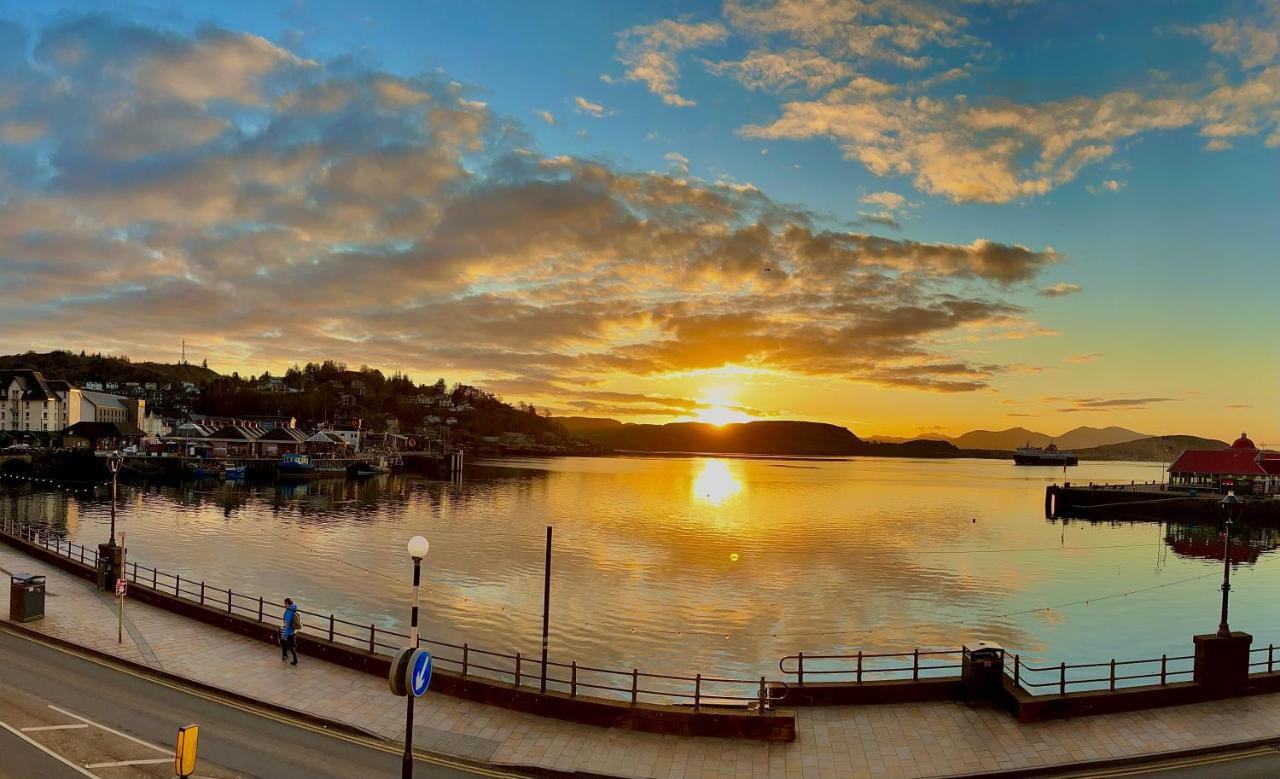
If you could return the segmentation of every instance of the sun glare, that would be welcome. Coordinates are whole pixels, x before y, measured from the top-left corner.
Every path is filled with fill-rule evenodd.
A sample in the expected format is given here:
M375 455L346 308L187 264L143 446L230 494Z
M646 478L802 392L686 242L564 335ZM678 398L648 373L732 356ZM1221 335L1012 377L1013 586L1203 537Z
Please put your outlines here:
M742 490L741 483L724 460L707 460L693 483L694 496L696 500L718 507Z
M713 406L698 411L694 417L694 421L720 426L732 423L752 421L752 417L745 413L722 406Z

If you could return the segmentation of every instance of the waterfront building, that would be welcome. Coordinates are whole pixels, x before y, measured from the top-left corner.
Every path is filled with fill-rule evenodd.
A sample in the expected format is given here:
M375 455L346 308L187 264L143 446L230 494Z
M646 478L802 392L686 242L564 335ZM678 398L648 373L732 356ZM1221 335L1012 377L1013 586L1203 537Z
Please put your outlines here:
M106 451L122 449L138 445L143 435L142 431L130 422L113 422L81 421L68 427L62 434L62 446L71 449L86 449L94 451Z
M81 420L80 411L80 390L63 381L46 379L40 371L29 369L0 370L0 431L34 432L47 434L61 430Z
M1169 468L1169 488L1213 492L1235 491L1240 494L1273 495L1280 491L1280 452L1261 450L1243 432L1228 449L1212 450L1184 450Z
M277 426L262 434L257 440L259 455L265 457L278 457L284 454L298 454L303 452L307 438L305 434L291 426Z

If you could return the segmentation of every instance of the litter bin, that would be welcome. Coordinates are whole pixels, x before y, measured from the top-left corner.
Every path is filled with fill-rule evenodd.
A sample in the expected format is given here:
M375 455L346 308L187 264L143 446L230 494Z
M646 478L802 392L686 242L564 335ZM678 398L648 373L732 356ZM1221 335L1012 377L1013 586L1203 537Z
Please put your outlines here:
M97 566L96 572L98 589L103 592L114 592L116 580L119 576L123 561L124 548L118 544L108 543L100 543L98 547Z
M11 574L10 605L10 620L17 622L27 622L43 618L45 607L45 576L25 573Z
M1004 651L1000 646L991 642L979 641L976 647L972 648L965 647L962 651L962 680L965 702L976 703L996 700L1002 689Z

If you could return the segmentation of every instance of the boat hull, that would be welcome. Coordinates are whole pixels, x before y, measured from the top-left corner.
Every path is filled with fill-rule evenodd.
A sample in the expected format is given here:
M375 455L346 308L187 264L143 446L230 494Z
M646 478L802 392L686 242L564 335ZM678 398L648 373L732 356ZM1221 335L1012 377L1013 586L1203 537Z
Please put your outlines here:
M1078 464L1078 459L1075 455L1055 456L1032 455L1022 454L1015 454L1013 459L1016 465L1041 466L1073 466Z

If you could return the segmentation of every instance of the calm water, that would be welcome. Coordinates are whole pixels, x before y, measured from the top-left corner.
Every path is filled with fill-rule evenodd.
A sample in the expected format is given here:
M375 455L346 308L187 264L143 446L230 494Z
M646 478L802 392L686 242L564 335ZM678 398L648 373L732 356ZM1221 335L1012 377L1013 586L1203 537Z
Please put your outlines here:
M508 651L539 652L545 526L555 526L551 645L553 658L658 672L776 674L778 658L786 654L947 647L986 638L1039 660L1079 662L1190 653L1192 634L1217 628L1220 561L1207 557L1216 546L1216 530L1142 523L1054 523L1043 518L1043 487L1062 478L1062 470L1016 467L1004 461L871 459L836 461L693 458L517 459L472 465L461 486L397 476L359 483L332 481L293 487L247 489L213 484L124 489L117 526L128 534L131 559L241 591L299 599L305 608L394 627L407 617L409 594L405 540L420 532L432 541L424 575L427 636ZM1280 571L1266 530L1252 530L1254 562L1240 563L1233 579L1232 627L1252 631L1261 644L1280 639ZM108 504L24 487L0 489L0 510L30 521L53 524L81 543L105 540ZM1152 480L1160 475L1157 464L1087 463L1069 473L1072 481Z

